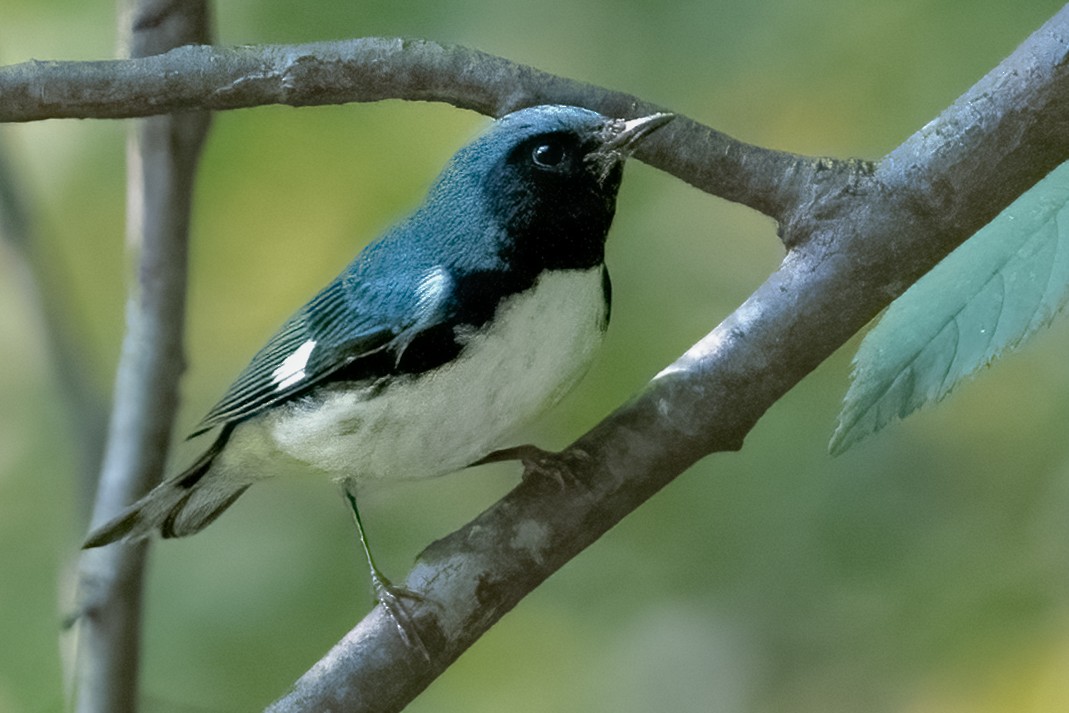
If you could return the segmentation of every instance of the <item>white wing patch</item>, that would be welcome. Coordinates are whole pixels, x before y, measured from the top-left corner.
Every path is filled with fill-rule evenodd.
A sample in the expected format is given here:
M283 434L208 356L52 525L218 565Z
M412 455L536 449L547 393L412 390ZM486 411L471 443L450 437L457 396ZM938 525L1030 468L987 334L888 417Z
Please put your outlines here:
M399 332L394 346L396 353L396 363L399 364L407 347L415 336L437 319L439 310L447 298L453 286L453 280L448 271L440 266L435 266L426 272L420 279L415 288L417 302L414 310L415 321Z
M440 266L436 266L425 274L420 280L416 288L417 300L417 313L422 317L428 313L433 314L451 287L452 279L448 272Z
M316 340L308 340L302 344L272 372L273 381L276 385L276 391L285 389L301 381L306 375L305 368L311 355L317 344Z

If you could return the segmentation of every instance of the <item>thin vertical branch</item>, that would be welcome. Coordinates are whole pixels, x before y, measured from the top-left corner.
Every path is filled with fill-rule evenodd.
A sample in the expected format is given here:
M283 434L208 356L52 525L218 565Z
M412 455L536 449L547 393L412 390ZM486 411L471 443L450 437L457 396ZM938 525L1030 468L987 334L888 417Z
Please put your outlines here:
M177 384L183 368L182 335L184 323L188 235L193 183L200 150L208 129L209 115L203 111L143 119L132 136L128 153L128 242L137 256L137 271L127 306L127 326L114 391L114 405L92 522L101 523L152 487L162 476L177 400ZM142 582L147 545L117 545L84 553L79 569L80 601L76 682L76 709L81 713L123 713L137 708ZM139 0L131 16L131 55L150 56L184 44L209 42L209 22L207 0Z
M41 330L55 375L68 406L67 412L71 431L77 444L78 465L85 475L78 480L84 487L85 497L80 502L87 501L99 469L107 410L105 399L96 387L90 374L91 370L84 356L84 345L80 344L71 321L72 310L63 301L63 276L58 274L55 262L46 259L31 214L29 198L16 176L8 156L7 145L0 139L0 237L10 245L17 259L23 292Z
M87 516L100 467L108 413L106 397L93 378L90 360L86 359L86 347L76 330L62 272L55 260L49 260L32 216L31 202L10 161L5 143L0 140L0 236L12 249L23 298L37 325L49 356L53 373L64 399L68 430L74 440L78 475L76 499L81 519ZM60 611L69 612L74 606L73 598L76 560L72 554L61 571L58 605ZM68 638L70 631L65 628L59 641L67 680L71 678L71 649Z

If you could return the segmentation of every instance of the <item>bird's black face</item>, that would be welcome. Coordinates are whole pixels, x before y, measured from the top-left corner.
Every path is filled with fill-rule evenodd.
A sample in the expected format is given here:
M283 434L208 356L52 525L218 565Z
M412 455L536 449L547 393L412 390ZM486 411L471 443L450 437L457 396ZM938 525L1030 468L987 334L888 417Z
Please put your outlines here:
M573 131L555 131L527 137L513 146L488 175L485 188L492 214L507 237L501 254L514 270L538 272L545 269L589 268L603 261L605 240L614 214L616 197L622 174L622 161L615 162L606 173L601 165L588 160L589 156L602 147L603 143L592 131L586 135Z

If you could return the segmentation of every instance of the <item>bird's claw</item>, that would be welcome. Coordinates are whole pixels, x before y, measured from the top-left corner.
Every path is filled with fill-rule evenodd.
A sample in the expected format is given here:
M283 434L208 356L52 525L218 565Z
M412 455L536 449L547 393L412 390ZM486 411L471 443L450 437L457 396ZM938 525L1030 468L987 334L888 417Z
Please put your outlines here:
M531 444L526 444L492 452L472 465L511 460L519 460L524 468L522 477L525 482L535 478L543 478L552 481L562 490L578 484L575 472L588 465L593 459L591 455L581 448L573 447L557 452L545 450Z
M403 641L411 648L418 650L426 661L431 661L430 653L418 633L411 617L401 602L402 598L420 602L429 601L423 595L407 588L393 585L387 578L380 573L374 573L372 577L372 585L376 599L391 619Z

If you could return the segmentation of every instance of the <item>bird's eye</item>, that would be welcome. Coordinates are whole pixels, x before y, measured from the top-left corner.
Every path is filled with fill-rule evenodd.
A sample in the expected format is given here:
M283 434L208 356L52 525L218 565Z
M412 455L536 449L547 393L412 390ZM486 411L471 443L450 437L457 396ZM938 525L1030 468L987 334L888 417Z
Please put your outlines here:
M563 162L566 156L566 152L564 147L560 142L554 141L548 141L535 145L532 151L532 159L535 164L542 167L551 168L558 166Z

